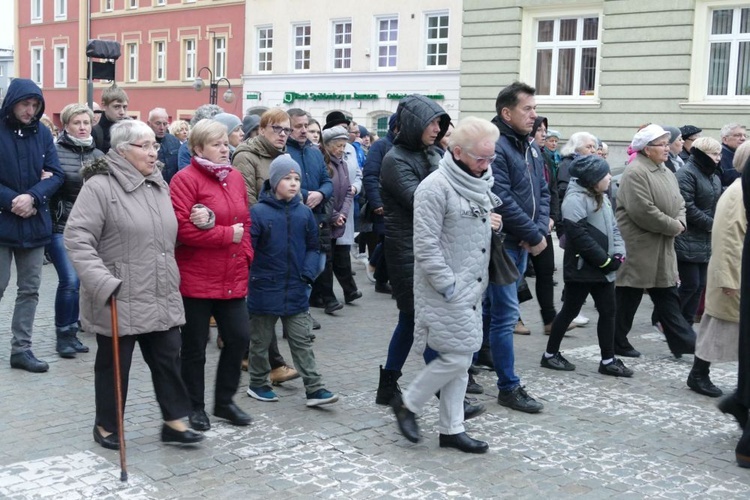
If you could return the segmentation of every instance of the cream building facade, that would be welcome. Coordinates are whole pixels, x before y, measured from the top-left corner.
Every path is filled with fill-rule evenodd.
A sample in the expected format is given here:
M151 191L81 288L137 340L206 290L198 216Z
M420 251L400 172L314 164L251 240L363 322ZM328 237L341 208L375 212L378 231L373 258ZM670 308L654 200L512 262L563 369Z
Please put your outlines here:
M328 112L335 110L343 111L359 123L382 135L387 130L387 118L394 112L401 97L413 93L425 94L434 99L454 118L458 118L462 15L462 0L382 0L377 2L299 1L248 0L246 6L246 45L243 80L243 104L244 110L259 113L271 107L302 108L323 123Z

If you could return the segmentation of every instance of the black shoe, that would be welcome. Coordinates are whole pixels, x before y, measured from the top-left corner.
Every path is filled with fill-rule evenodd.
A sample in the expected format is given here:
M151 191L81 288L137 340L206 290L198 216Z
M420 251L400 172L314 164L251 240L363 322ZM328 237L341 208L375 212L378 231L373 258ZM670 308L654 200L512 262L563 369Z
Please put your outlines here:
M331 315L336 311L343 309L344 305L340 302L339 301L334 299L333 301L326 304L325 307L324 312L327 314Z
M75 350L79 353L88 353L90 349L79 340L77 336L75 336L73 340L73 346Z
M474 404L475 398L464 398L463 406L464 412L464 421L471 419L478 416L482 414L486 411L486 407L482 403L478 403Z
M65 333L57 333L56 338L56 351L61 358L67 359L71 359L76 357L77 351L74 343L75 335L67 332Z
M612 376L623 377L632 377L634 372L630 369L626 367L620 359L615 358L614 361L606 365L601 361L598 369L598 373Z
M514 389L507 391L499 391L497 400L500 405L511 408L511 409L528 413L539 413L543 408L543 404L539 403L526 392L523 386L518 385Z
M564 358L560 352L556 352L551 358L547 358L543 353L540 364L543 367L555 370L564 371L574 371L576 367L571 363Z
M184 444L194 444L204 440L204 435L189 429L182 431L178 431L165 424L163 424L161 431L161 441L165 443Z
M307 313L310 318L312 322L312 330L319 330L321 329L321 325L309 312ZM314 338L314 336L311 337Z
M376 283L375 286L375 291L378 293L388 294L392 294L393 292L391 285L387 282L383 282L385 283Z
M494 370L494 364L490 348L484 346L479 350L475 364L475 366L482 367L490 370Z
M22 352L10 355L10 364L11 368L22 369L34 373L42 373L48 371L49 365L45 362L36 358L31 350L27 350Z
M473 394L483 394L484 390L482 386L476 382L473 375L470 372L467 385L466 393Z
M725 414L732 414L742 429L745 429L748 419L748 409L738 402L734 394L730 394L720 401L717 406L720 411Z
M195 430L200 431L205 431L209 430L211 426L209 418L205 411L202 409L198 410L194 410L189 416L190 427Z
M101 434L99 430L97 425L94 425L93 431L93 435L95 442L99 444L103 447L107 449L116 450L120 450L119 438L116 433L112 433L105 437Z
M454 448L467 453L484 453L488 451L489 447L488 443L483 441L477 440L470 437L464 432L452 435L442 434L439 435L439 446L442 448Z
M722 390L715 386L707 375L700 375L696 374L691 371L687 379L687 384L689 388L698 393L713 398L721 396L723 394Z
M745 429L742 436L737 445L735 451L736 455L736 459L739 467L746 468L750 468L750 429Z
M415 414L403 405L403 402L400 394L396 394L393 398L390 403L396 417L399 429L404 436L411 442L416 443L420 441L421 439L420 433Z
M624 357L637 358L641 356L641 353L634 348L630 347L631 348L616 348L614 349L616 355Z
M385 369L381 364L380 369L379 385L377 389L376 398L376 404L381 405L389 405L391 401L396 394L401 394L401 390L398 384L398 380L402 375L401 371Z
M232 424L238 426L246 426L250 424L252 420L252 418L242 410L234 403L232 402L224 405L216 405L214 408L214 416L228 420Z
M345 294L345 304L349 304L358 299L362 297L362 292L359 290L355 290L354 292L347 294Z

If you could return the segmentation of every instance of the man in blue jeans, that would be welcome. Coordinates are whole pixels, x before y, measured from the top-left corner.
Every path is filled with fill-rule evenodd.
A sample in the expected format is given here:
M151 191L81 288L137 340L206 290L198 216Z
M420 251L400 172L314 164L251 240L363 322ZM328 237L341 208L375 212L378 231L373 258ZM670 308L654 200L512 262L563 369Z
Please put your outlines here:
M492 165L495 182L492 190L504 202L497 210L503 217L504 249L515 263L522 278L525 271L528 254L537 255L546 248L546 237L550 230L550 195L543 173L544 164L542 154L536 145L529 143L529 136L536 117L535 89L521 82L515 82L499 92L496 102L497 116L491 121L500 129L500 136L495 147L496 158ZM490 283L484 308L484 320L489 322L489 338L494 367L498 377L498 404L512 409L529 413L538 413L544 406L527 394L514 370L513 331L520 314L517 296L517 282L505 286Z

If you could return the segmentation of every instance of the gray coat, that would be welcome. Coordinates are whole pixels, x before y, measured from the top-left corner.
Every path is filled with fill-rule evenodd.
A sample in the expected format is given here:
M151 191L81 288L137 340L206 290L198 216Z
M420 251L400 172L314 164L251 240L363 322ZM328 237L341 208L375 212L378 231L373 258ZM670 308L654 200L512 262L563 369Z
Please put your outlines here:
M177 231L177 222L172 206L168 186L158 169L148 176L144 176L112 148L106 156L83 168L84 184L73 207L64 232L65 247L80 279L80 316L83 328L87 332L111 336L111 324L109 300L112 294L116 293L119 318L119 335L133 335L167 330L185 324L183 303L179 290L180 278L174 254Z

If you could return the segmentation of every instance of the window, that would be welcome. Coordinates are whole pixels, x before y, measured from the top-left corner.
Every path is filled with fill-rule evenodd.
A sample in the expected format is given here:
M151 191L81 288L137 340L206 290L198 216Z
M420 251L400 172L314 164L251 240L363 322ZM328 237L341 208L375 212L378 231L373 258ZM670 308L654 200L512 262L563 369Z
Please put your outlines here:
M54 83L55 87L67 87L67 46L55 46L54 51Z
M65 20L67 17L67 0L55 0L55 20Z
M155 0L155 6L163 6L167 4L166 0Z
M41 87L43 86L43 47L31 47L31 78L35 83Z
M106 12L110 12L114 10L114 0L104 0L103 5L103 11Z
M31 0L30 5L31 3L31 22L41 22L43 15L43 5L42 0Z
M185 80L193 80L196 76L196 60L197 56L196 49L196 39L184 39L184 76Z
M720 96L733 97L750 95L750 7L739 8L724 8L711 11L711 26L708 38L709 45L708 54L708 78L706 92L707 96Z
M294 27L294 67L295 71L304 71L310 69L311 39L311 28L309 24L305 25L298 25Z
M377 43L378 51L377 68L390 68L395 69L397 65L398 39L398 18L382 18L377 20L378 28L377 27L378 39Z
M258 28L258 72L272 72L273 63L273 27L264 27L262 28Z
M216 79L221 78L225 78L227 74L227 37L214 37L214 74Z
M385 138L389 130L389 115L385 115L387 116L378 117L376 123L376 132L380 138Z
M126 80L129 82L138 82L138 43L126 43L126 66L127 64L126 72Z
M538 19L535 23L535 85L539 96L594 96L596 89L597 66L598 56L599 19L598 15L567 17L553 19Z
M427 16L426 49L426 67L443 67L447 66L448 60L448 42L449 20L448 14L432 14Z
M138 0L127 0L127 5L129 9L134 9L138 8Z
M158 81L166 81L166 41L155 41L153 46L154 48L154 53L153 57L154 67L153 80Z
M352 37L352 25L351 21L346 21L342 22L334 22L333 27L333 68L336 70L346 70L351 69Z

